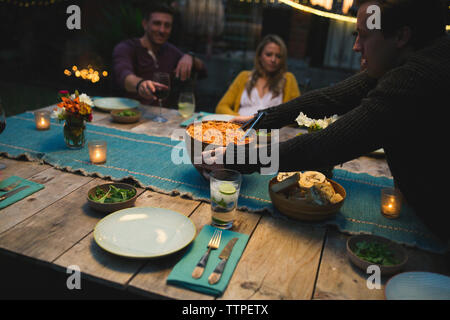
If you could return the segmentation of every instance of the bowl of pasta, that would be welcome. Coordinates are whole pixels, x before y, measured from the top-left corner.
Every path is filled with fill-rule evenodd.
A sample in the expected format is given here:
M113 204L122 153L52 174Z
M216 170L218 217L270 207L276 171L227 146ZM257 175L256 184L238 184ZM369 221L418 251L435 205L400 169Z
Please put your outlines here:
M202 164L202 152L221 147L227 147L230 143L239 147L247 145L252 141L253 137L246 137L243 141L242 139L245 134L245 131L241 130L239 124L226 121L217 121L209 120L211 121L193 122L186 128L185 137L186 148L192 163L203 176L208 179L209 175L200 165Z

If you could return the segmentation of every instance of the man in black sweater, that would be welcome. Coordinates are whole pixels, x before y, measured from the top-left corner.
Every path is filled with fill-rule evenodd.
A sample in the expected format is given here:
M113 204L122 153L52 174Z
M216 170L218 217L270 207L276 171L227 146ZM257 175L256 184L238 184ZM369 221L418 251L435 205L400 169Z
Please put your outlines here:
M300 136L279 144L279 171L313 170L318 168L340 164L383 147L395 183L408 203L413 207L424 223L442 240L450 240L450 213L448 207L448 162L443 143L447 118L443 117L449 105L450 91L450 38L445 32L446 8L440 0L379 0L373 1L361 0L359 4L357 19L357 36L353 49L361 54L361 64L363 71L333 86L309 92L296 99L279 106L264 110L266 114L258 124L258 128L276 129L293 123L301 111L311 118L319 119L336 114L341 115L338 120L323 130ZM370 16L366 8L376 4L381 10L381 29L369 30L367 21ZM225 162L225 167L247 173L260 170L261 164L252 164L248 161L243 165ZM204 153L204 158L210 161L221 157L226 150L217 148L214 153ZM204 166L209 169L220 167L220 165Z

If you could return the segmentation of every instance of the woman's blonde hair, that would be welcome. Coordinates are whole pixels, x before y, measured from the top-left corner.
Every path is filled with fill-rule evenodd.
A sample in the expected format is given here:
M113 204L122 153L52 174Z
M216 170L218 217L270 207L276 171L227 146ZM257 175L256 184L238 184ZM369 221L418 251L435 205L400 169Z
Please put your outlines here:
M273 97L277 97L283 90L285 84L285 80L284 75L287 70L287 49L285 44L283 40L277 35L269 34L262 39L257 48L255 53L254 64L254 68L252 71L251 76L249 80L246 85L246 89L249 96L259 77L267 76L269 90L273 93ZM281 60L279 69L273 73L267 73L263 66L262 66L260 58L265 47L268 43L274 43L280 47Z

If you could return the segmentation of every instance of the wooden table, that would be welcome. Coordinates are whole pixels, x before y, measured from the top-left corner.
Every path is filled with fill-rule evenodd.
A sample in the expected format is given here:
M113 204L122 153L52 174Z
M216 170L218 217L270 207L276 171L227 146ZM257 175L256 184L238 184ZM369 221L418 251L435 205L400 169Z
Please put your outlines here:
M130 260L109 254L97 246L93 238L93 228L104 215L92 211L83 200L90 188L103 182L98 178L65 172L36 162L22 161L2 158L2 162L7 164L7 168L1 172L3 178L13 174L45 185L44 189L0 211L0 252L16 259L25 259L65 274L68 266L75 265L80 267L82 278L109 287L152 298L187 299L215 299L210 296L168 285L166 280L173 267L183 255L184 251L162 258L147 260ZM347 259L345 247L348 236L331 227L327 228L274 218L269 214L238 212L233 230L250 235L248 244L224 294L221 299L384 299L384 286L387 279L382 278L382 290L369 290L366 284L368 275L352 266ZM210 207L208 203L158 193L139 188L136 206L159 206L180 212L191 218L199 232L204 225L210 223ZM111 122L109 114L94 112L94 124L155 135L169 136L174 128L178 128L183 119L173 110L165 109L163 113L170 120L163 125L144 119L138 123L124 125ZM410 258L405 270L419 270L449 274L450 269L445 257L414 249L407 249ZM390 175L385 160L363 157L342 165L347 169L379 175ZM282 132L282 140L295 135L298 130L286 127ZM146 107L148 112L157 112L158 108Z

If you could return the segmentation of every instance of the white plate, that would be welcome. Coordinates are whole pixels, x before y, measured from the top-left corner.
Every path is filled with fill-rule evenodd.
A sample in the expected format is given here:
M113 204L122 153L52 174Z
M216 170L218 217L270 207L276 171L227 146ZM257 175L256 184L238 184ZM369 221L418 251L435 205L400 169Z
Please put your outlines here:
M140 105L140 102L136 100L125 98L113 97L109 97L107 98L103 98L95 99L93 102L95 107L105 111L120 110L124 110L136 108Z
M180 250L187 246L194 238L196 234L196 228L190 219L182 214L168 209L153 207L134 207L117 211L107 216L98 222L94 230L94 239L99 246L109 252L121 256L133 258L150 258L162 256L170 254Z
M450 277L439 274L427 272L405 272L392 277L387 283L385 289L385 295L387 300L450 300Z
M201 120L204 121L229 121L235 117L236 116L224 114L214 114L212 115L208 115L202 118Z
M379 155L384 155L385 153L383 148L380 148L380 149L373 151L372 154Z

